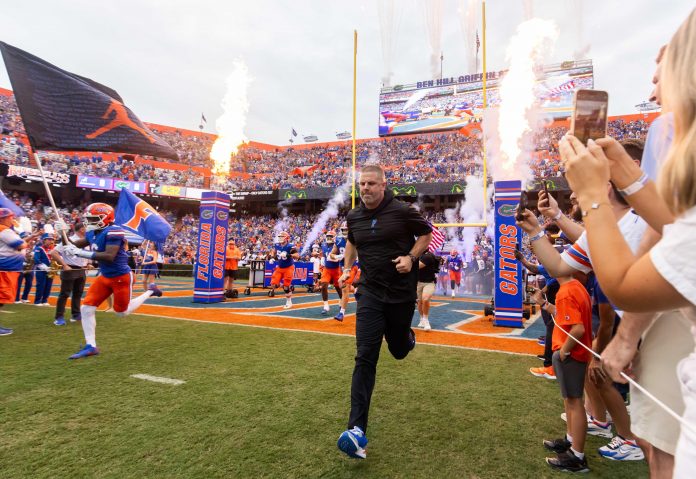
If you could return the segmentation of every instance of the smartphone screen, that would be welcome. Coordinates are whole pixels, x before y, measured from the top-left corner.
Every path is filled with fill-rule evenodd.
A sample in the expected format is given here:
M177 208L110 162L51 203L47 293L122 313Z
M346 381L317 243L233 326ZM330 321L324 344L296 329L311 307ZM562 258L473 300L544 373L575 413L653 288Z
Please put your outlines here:
M575 91L574 98L574 109L571 121L571 133L586 145L589 139L598 139L606 136L608 112L608 92L599 90L586 90L580 89Z
M528 200L526 191L522 191L520 195L520 199L518 211L516 215L516 219L521 222L524 218L523 214L524 210L528 208Z
M542 180L543 188L545 193L548 199L549 194L547 182L546 180Z

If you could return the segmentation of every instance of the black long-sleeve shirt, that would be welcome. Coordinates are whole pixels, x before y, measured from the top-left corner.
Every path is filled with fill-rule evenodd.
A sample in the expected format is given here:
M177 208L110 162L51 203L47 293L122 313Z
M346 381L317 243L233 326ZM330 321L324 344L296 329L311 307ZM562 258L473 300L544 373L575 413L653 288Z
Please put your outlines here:
M348 239L356 247L360 263L361 273L358 290L360 294L367 294L385 303L402 303L416 300L416 289L418 277L418 263L414 264L410 272L405 274L399 273L392 261L398 257L408 255L416 241L415 237L426 235L432 231L432 227L415 208L407 203L395 199L391 191L387 190L384 198L377 208L371 210L366 208L364 203L349 212L347 218L349 232Z

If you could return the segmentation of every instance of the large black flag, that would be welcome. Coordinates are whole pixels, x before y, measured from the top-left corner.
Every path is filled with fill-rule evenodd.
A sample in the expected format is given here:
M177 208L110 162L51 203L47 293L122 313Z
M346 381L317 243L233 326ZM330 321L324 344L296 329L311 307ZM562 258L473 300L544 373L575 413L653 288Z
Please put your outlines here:
M0 47L27 135L33 148L57 151L103 151L131 153L178 159L176 151L144 125L123 102L117 92L90 79L63 70L37 57L0 41Z

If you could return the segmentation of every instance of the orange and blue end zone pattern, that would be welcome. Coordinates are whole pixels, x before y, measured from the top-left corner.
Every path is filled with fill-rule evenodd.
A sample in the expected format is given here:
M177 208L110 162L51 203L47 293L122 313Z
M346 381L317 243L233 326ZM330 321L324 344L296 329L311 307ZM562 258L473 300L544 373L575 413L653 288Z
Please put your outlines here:
M323 304L320 293L307 293L302 286L295 289L292 309L284 310L285 297L281 289L276 290L276 297L269 297L267 289L253 288L249 296L243 294L247 284L239 281L236 286L240 294L238 298L219 303L207 304L193 302L193 280L165 277L156 282L164 292L164 297L150 299L135 313L182 320L294 330L343 335L355 335L355 303L352 295L343 322L332 319L338 311L338 297L331 288L329 298L331 308L329 316L322 315ZM432 331L424 331L416 327L419 320L418 312L414 313L413 326L419 343L531 355L541 354L543 348L537 344L537 337L546 333L541 317L537 315L525 322L525 329L496 327L483 314L483 308L491 302L487 297L462 297L436 296L432 299L429 319ZM48 301L54 306L60 287L57 278ZM133 295L140 294L143 290L141 282L135 284ZM93 278L88 278L89 285Z

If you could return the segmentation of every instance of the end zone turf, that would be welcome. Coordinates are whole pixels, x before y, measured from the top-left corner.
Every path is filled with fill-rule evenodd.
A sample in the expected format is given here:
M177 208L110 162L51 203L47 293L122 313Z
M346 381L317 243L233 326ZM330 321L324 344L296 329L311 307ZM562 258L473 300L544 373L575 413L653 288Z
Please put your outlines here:
M97 326L101 355L73 362L66 359L82 341L82 330L77 322L60 328L52 325L52 309L10 304L7 309L16 313L0 315L3 324L15 329L15 335L0 338L0 432L0 469L3 479L73 477L146 477L179 478L245 477L305 478L310 477L424 477L533 478L558 476L546 467L541 439L561 435L565 426L558 414L563 410L556 382L532 377L526 370L539 361L524 356L419 345L404 361L396 361L383 349L370 419L368 460L358 463L343 457L334 444L346 423L355 344L351 337L242 327L132 315L123 319L111 314L99 314ZM586 450L594 477L631 478L648 476L645 463L620 463L600 459L595 449L605 443L590 436ZM131 378L132 373L184 380L178 387Z

